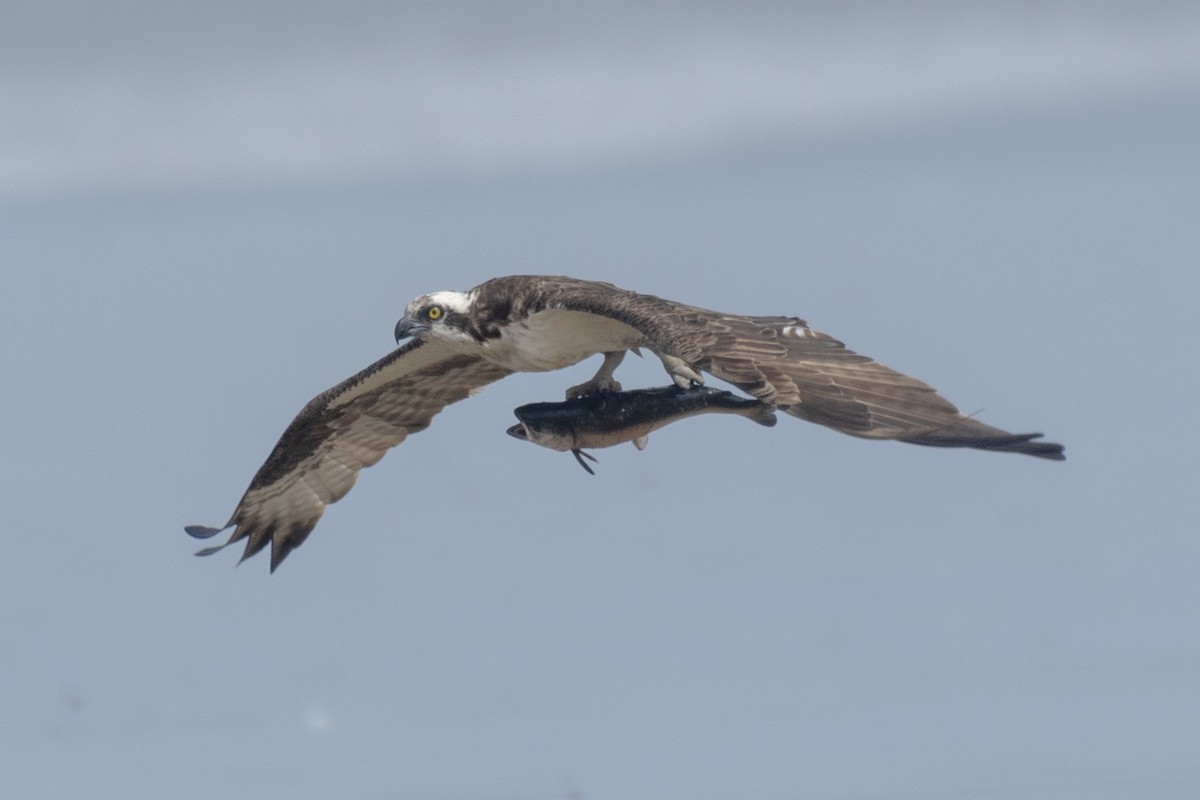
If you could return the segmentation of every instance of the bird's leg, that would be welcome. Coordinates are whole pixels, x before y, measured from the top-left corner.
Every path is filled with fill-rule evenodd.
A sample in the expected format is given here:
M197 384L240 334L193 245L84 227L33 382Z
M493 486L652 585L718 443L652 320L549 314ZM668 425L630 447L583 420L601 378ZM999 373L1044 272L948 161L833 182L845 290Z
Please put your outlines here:
M683 389L687 389L694 385L704 385L703 376L686 362L680 358L655 351L655 355L659 357L664 367L676 385Z
M588 382L569 388L566 392L566 398L571 399L604 392L621 392L621 385L613 377L613 373L624 357L626 351L622 350L604 353L604 359L596 374Z

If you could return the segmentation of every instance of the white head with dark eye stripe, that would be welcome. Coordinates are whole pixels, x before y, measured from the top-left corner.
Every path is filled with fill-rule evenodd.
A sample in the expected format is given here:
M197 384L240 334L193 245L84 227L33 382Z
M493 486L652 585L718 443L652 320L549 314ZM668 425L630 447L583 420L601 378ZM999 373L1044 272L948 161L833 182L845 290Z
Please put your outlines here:
M418 297L408 304L405 314L396 325L396 342L409 336L418 337L432 336L445 341L473 340L466 331L466 321L471 305L470 293L451 291L440 291Z

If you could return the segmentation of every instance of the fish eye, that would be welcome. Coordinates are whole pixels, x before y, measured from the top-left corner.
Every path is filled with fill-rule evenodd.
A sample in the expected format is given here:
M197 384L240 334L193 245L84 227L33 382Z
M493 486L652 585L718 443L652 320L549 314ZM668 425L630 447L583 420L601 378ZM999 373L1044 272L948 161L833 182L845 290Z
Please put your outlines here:
M444 312L443 308L439 305L433 305L426 310L426 317L432 321L442 317Z

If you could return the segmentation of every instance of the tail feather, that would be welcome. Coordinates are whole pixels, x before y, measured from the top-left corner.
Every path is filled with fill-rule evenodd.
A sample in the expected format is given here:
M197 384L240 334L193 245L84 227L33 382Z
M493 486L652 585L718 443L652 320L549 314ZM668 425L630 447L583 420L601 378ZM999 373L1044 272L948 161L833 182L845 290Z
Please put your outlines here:
M966 447L990 451L1019 453L1061 462L1066 459L1063 445L1051 442L1033 441L1042 437L1041 433L1012 434L969 418L964 417L956 422L912 436L899 437L899 441L934 447Z

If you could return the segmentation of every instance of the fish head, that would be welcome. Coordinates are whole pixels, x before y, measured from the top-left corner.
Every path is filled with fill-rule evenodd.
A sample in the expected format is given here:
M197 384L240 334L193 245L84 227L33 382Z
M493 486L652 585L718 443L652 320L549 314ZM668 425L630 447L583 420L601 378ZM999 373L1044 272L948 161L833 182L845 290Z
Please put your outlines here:
M507 434L521 440L526 441L561 452L569 451L576 447L573 436L534 423L520 422L507 429Z

